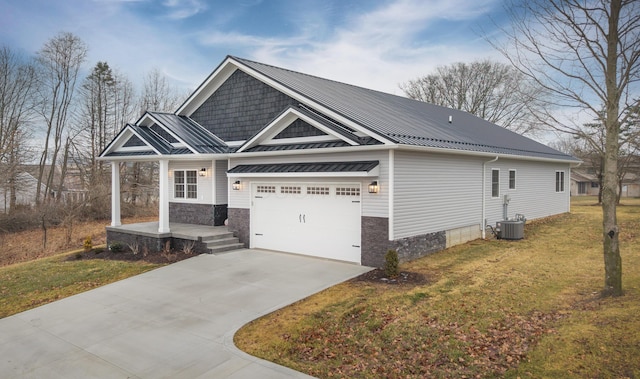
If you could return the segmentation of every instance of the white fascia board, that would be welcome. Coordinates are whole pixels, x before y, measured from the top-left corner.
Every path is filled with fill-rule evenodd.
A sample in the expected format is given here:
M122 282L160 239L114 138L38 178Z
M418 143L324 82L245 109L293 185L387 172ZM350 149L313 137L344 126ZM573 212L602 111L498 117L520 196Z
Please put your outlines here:
M353 129L388 145L390 144L394 144L394 142L370 130L365 128L351 120L339 114L310 98L305 97L298 93L291 90L287 87L281 84L245 65L240 62L233 61L236 66L244 72L250 75L266 84L291 97L312 108L316 109L322 113L336 120Z
M338 139L344 141L352 146L356 146L360 144L339 134L315 120L302 113L298 110L293 108L289 108L257 134L243 145L237 152L241 152L252 147L269 142L278 143L272 139L298 119L302 120L325 133Z
M499 153L484 152L461 150L420 146L398 145L387 147L390 148L408 151L416 151L429 152L443 154L463 155L485 157L498 157L502 159L523 160L527 161L550 162L560 163L577 164L576 161L567 159L551 158L529 156L521 155L515 155Z
M298 137L284 138L266 141L261 142L261 145L266 146L274 145L293 144L319 143L322 142L334 142L340 140L331 135L322 135L318 136ZM357 146L356 144L352 146Z
M284 178L282 177L291 178L296 178L300 177L309 178L343 178L366 177L379 177L379 166L376 166L375 168L367 172L362 171L354 172L309 172L297 173L293 172L277 173L227 173L227 177L232 178Z
M505 154L440 148L420 146L400 145L401 144L386 145L381 144L377 145L365 145L345 147L339 147L295 150L275 151L230 153L231 156L240 158L245 157L275 156L317 154L336 153L344 153L360 151L383 151L392 149L394 150L413 151L442 154L473 156L493 158L497 156L503 159L509 159L531 161L566 163L573 165L580 163L572 160L538 157Z
M237 63L228 56L201 84L187 99L178 109L175 113L178 115L190 116L194 112L233 74L237 68Z
M198 152L183 140L169 130L163 126L163 124L150 114L148 114L149 119L151 119L151 120L174 138L179 141L179 143L183 145L179 147L186 147L193 153L199 155L200 153ZM175 147L174 143L171 145Z
M229 159L229 154L204 154L196 155L188 154L186 155L148 155L138 156L140 155L132 156L104 157L97 158L98 160L105 161L133 161L137 162L146 161L157 161L161 159L165 159L172 162L191 161L218 160L225 160Z

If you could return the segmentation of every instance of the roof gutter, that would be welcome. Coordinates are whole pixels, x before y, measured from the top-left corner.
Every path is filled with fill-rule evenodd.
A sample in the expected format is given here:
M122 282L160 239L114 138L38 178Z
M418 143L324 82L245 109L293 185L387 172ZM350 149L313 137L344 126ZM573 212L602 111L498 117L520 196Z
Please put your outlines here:
M499 158L499 156L495 156L495 158L491 160L483 162L482 171L482 216L481 225L482 239L484 240L486 237L486 164L496 162Z
M496 157L507 159L533 161L555 163L566 163L576 167L583 162L567 159L538 157L523 155L500 154L467 150L461 150L420 146L416 146L396 144L379 144L377 145L366 145L342 147L323 148L296 150L284 150L253 152L244 152L196 154L173 155L161 156L173 160L192 160L238 158L299 155L316 154L336 153L360 151L385 151L392 150L413 151L426 153L445 154L449 154L480 157ZM147 156L111 157L99 157L98 160L109 161L156 161L162 157L159 155Z

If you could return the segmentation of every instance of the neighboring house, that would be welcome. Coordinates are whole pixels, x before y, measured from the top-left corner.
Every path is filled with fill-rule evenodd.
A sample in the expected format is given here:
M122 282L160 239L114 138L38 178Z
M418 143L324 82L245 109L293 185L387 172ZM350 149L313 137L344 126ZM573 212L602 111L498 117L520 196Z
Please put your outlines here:
M16 180L15 193L17 206L31 206L35 204L35 199L38 180L26 171L21 171L16 174L15 182ZM0 209L3 213L9 212L11 205L11 192L9 188L4 186L0 186L0 200L1 204Z
M229 56L220 64L175 113L146 112L135 124L126 125L101 154L101 159L113 162L159 161L159 228L151 239L169 236L172 223L223 225L228 218L228 226L247 247L311 255L380 267L388 249L396 249L404 261L485 235L485 226L503 219L505 194L510 198L507 211L510 217L519 212L531 220L569 211L569 168L579 160L467 113ZM112 227L106 232L110 241L127 237L120 225L119 170L112 170Z
M88 198L88 190L85 186L85 182L82 177L82 171L76 163L69 162L60 193L58 193L61 174L61 170L59 166L45 165L43 175L43 182L45 182L51 170L53 169L53 186L51 187L50 194L51 197L58 198L67 203L74 203L86 201ZM40 171L40 165L25 165L21 167L27 173L36 181ZM35 203L35 184L34 189L33 203ZM44 183L42 188L46 187ZM47 191L42 190L43 193Z
M580 167L572 169L571 174L571 196L598 196L600 188L598 177L593 173L593 169ZM626 172L623 178L620 189L620 197L640 197L640 177L634 172Z
M594 174L589 172L589 170L574 168L571 172L571 196L598 196L600 188L599 181L598 177Z

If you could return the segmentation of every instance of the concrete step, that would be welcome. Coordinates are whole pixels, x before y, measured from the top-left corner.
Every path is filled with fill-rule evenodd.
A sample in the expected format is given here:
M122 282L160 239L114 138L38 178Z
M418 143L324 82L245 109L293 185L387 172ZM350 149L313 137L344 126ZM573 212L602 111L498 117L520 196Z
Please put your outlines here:
M233 244L222 245L216 246L212 248L209 248L210 253L215 255L224 253L244 248L244 244L240 243L231 243Z
M228 236L225 238L210 240L205 240L201 241L209 248L212 248L217 246L226 245L237 243L240 241L237 237L230 236Z
M208 242L222 239L233 238L233 233L231 232L228 232L224 233L219 233L211 235L207 235L201 236L203 242L207 243Z

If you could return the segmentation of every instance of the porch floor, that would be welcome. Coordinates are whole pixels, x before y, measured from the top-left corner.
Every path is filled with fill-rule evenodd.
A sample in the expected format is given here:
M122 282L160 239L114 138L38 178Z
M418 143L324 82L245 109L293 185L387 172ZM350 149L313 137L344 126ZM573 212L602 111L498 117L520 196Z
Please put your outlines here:
M203 240L229 233L227 226L211 226L191 224L175 223L169 223L170 232L166 233L158 233L159 222L155 221L142 223L128 224L117 226L106 226L107 230L111 230L116 232L146 236L150 237L161 238L171 237L192 240Z

